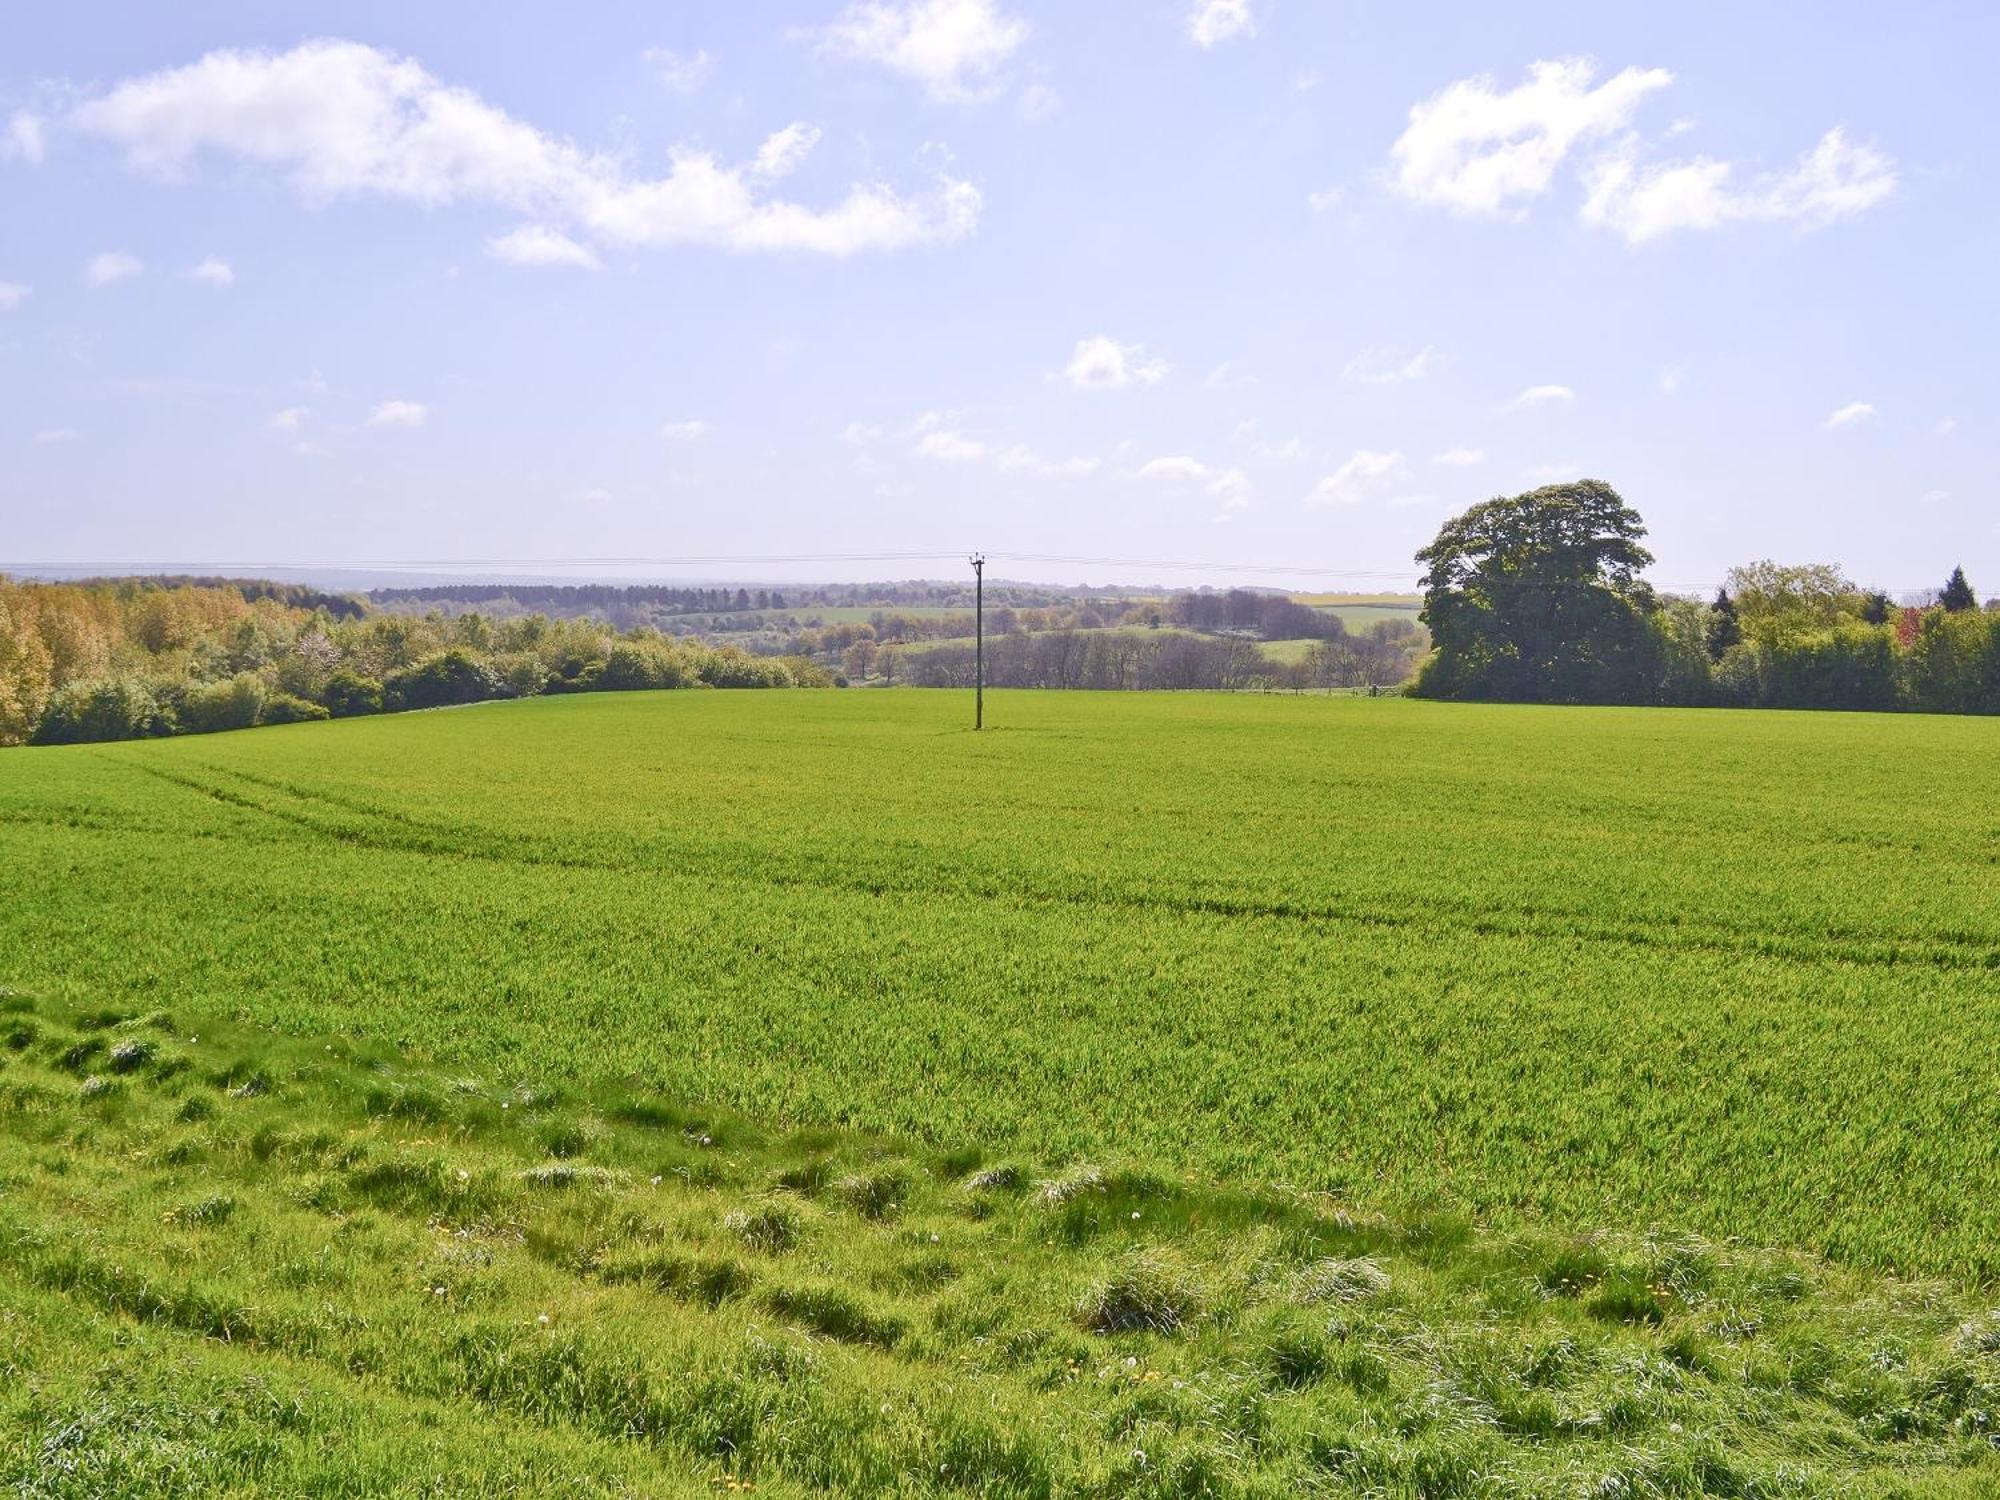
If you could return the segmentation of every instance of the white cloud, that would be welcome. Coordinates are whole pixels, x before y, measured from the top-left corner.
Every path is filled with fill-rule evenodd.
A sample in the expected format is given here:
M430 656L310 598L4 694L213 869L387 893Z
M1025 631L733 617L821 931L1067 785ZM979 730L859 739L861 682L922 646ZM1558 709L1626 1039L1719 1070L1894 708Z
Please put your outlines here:
M1219 469L1188 455L1172 455L1153 458L1138 468L1138 477L1178 486L1195 486L1220 501L1224 514L1246 508L1250 502L1250 486L1246 475L1238 468Z
M1030 29L1024 19L1004 13L993 0L909 0L899 4L885 0L865 0L850 6L817 34L821 50L835 57L872 63L915 79L938 101L967 102L993 97L1007 86L1000 70L1029 37Z
M1958 422L1956 418L1950 417L1941 418L1933 424L1932 431L1935 436L1948 436L1954 434L1958 428ZM6 306L4 295L4 289L0 289L0 306ZM26 289L21 289L24 294Z
M42 118L24 108L15 110L8 119L5 130L0 132L0 160L19 159L32 165L41 163L45 155L45 133Z
M495 259L514 265L534 267L572 267L594 270L601 268L599 258L591 249L558 230L541 225L524 225L505 234L488 238L486 252Z
M9 311L19 306L31 293L31 288L25 284L9 282L0 282L0 311Z
M1892 195L1897 181L1892 160L1872 146L1853 144L1835 127L1787 173L1766 176L1739 190L1732 186L1733 164L1709 158L1641 164L1636 142L1629 141L1600 158L1585 177L1589 192L1580 214L1584 222L1615 230L1634 245L1680 229L1713 229L1735 221L1790 222L1812 229L1872 208Z
M301 441L293 445L292 452L297 456L304 458L323 458L331 456L330 450L318 443L310 441Z
M295 406L277 411L271 414L267 421L268 428L275 431L288 432L298 431L309 414L309 409L302 406Z
M101 287L126 278L138 276L144 269L143 262L125 251L110 251L99 254L86 263L83 276L90 287Z
M592 487L571 492L565 498L571 503L599 505L609 502L614 498L612 492L602 487Z
M1662 394L1672 395L1677 393L1684 381L1685 367L1677 364L1664 367L1658 377L1658 387Z
M1529 386L1500 406L1501 411L1523 411L1554 404L1566 403L1574 400L1574 391L1567 386L1556 384Z
M1227 389L1253 386L1259 383L1256 376L1235 371L1231 362L1225 361L1211 370L1205 378L1204 385L1210 389Z
M1059 374L1075 390L1121 389L1137 385L1154 385L1163 379L1171 368L1163 359L1148 357L1140 345L1121 345L1107 336L1099 335L1079 340L1068 363Z
M1308 497L1308 504L1334 504L1351 505L1386 497L1387 489L1409 477L1407 461L1401 452L1360 449L1331 474L1322 479Z
M1855 401L1841 407L1829 415L1823 423L1823 430L1834 430L1875 418L1878 410L1870 403Z
M680 443L697 441L708 436L712 429L707 420L696 418L667 421L661 428L661 436L670 443Z
M914 456L947 463L968 464L990 464L997 472L1060 479L1084 477L1101 467L1095 458L1050 459L1028 445L1017 443L999 446L944 424L941 415L929 412L916 423L920 437L911 451Z
M1942 503L1951 499L1951 492L1943 489L1932 489L1919 496L1921 503L1933 504Z
M213 286L224 287L232 285L234 280L233 266L216 256L208 256L186 273L192 278Z
M855 422L849 422L839 435L840 442L860 446L874 442L883 436L885 430L878 425Z
M1384 350L1365 350L1350 360L1343 372L1343 379L1350 383L1378 385L1409 382L1423 379L1437 364L1434 348L1427 346L1411 356Z
M983 441L969 437L956 429L936 428L923 434L913 450L915 456L949 462L966 463L981 461L988 456L990 449Z
M1546 192L1558 167L1579 142L1600 138L1625 127L1643 98L1672 82L1666 70L1629 68L1594 89L1595 65L1586 59L1534 62L1527 82L1502 93L1489 75L1460 80L1409 110L1409 125L1392 147L1395 187L1407 197L1469 214L1487 214Z
M76 429L68 427L42 429L36 433L33 440L38 445L51 445L70 442L78 438L79 434Z
M726 165L708 152L685 146L670 150L665 176L631 176L621 158L586 151L513 117L464 88L444 84L417 63L358 43L320 39L285 52L216 51L188 66L127 80L72 113L77 128L122 145L132 166L170 179L185 175L206 152L228 156L279 172L308 203L367 194L428 205L476 203L509 208L607 245L655 248L699 244L737 251L804 250L836 256L956 238L975 227L981 206L977 189L940 171L927 192L912 198L880 182L857 182L832 206L816 208L760 195L748 167Z
M801 122L795 122L766 138L760 147L751 168L753 174L765 180L775 180L789 174L799 165L818 143L821 133L817 127Z
M1566 459L1534 465L1523 471L1522 477L1528 483L1539 486L1570 481L1585 472L1585 466L1574 460Z
M1026 445L1014 444L996 453L994 459L996 467L1003 472L1027 472L1042 478L1079 478L1095 473L1100 466L1098 459L1080 456L1057 460L1047 458Z
M1242 36L1256 35L1256 20L1249 0L1196 0L1186 16L1186 31L1191 41L1205 48Z
M424 426L429 414L427 407L420 403L402 400L389 400L378 404L367 419L367 426L407 429L415 429Z
M698 50L692 54L682 54L666 48L654 48L644 54L644 60L669 90L684 95L691 95L700 89L713 71L714 62L707 50Z
M1316 214L1326 213L1341 203L1344 197L1344 189L1338 186L1309 193L1306 200L1310 211Z
M1485 461L1485 450L1463 446L1455 446L1435 454L1430 462L1437 465L1448 467L1467 467L1479 465Z

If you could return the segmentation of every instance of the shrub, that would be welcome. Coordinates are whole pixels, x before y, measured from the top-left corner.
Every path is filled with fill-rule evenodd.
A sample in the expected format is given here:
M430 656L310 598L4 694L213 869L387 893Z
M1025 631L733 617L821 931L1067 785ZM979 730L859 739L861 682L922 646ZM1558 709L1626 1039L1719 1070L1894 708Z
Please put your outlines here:
M33 737L37 744L64 744L122 740L170 734L175 731L174 717L150 685L127 677L75 682L57 691L50 700Z
M469 650L461 647L443 651L390 675L383 684L385 705L395 709L416 709L463 704L508 696L506 687L490 667Z
M688 654L663 641L642 639L622 642L613 647L600 672L595 674L593 687L615 691L675 689L693 686L699 679Z
M326 707L289 694L280 692L271 694L265 701L257 722L265 725L320 721L328 719L331 715Z
M347 668L340 668L329 675L320 699L332 717L342 718L382 712L384 707L384 688L380 681Z
M267 692L262 680L246 671L223 681L205 684L189 689L182 701L179 715L181 727L187 733L221 732L252 727L258 722L266 702Z
M782 687L794 685L794 674L786 662L775 658L755 657L734 646L722 646L706 653L699 669L701 681L718 688L741 688Z

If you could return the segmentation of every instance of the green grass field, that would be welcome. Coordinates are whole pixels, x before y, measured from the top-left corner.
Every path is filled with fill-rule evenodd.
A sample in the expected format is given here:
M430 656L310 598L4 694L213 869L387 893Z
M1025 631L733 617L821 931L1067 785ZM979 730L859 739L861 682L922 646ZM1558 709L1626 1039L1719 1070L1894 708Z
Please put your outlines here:
M173 1455L246 1486L422 1490L422 1473L480 1475L478 1486L644 1493L834 1485L853 1492L1571 1494L1991 1494L2000 1355L1983 1290L2000 1272L2000 725L1974 719L1452 706L1391 699L995 693L976 737L962 695L916 691L590 695L168 741L0 754L0 976L21 994L0 1077L0 1302L0 1338L10 1479L61 1493L170 1492ZM744 1239L765 1211L793 1221L781 1253ZM338 1434L359 1422L383 1436L345 1468ZM1352 1275L1331 1309L1299 1287Z

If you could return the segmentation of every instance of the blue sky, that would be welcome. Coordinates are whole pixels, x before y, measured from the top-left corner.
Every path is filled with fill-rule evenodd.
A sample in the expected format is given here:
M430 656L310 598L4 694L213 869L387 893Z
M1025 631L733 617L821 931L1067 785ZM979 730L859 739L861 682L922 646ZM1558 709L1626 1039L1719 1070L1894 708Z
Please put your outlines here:
M123 565L959 550L1324 566L1326 586L1414 577L1410 553L1465 504L1563 476L1608 478L1646 515L1663 585L1710 587L1732 562L1829 560L1892 590L1935 585L1954 562L2000 592L1995 503L1996 124L1987 75L2000 24L1979 5L1436 5L1294 0L882 0L777 5L233 4L15 6L0 15L0 553L15 563ZM1143 577L1145 569L1045 564L1006 571L1055 578ZM721 571L866 576L940 569L857 564Z

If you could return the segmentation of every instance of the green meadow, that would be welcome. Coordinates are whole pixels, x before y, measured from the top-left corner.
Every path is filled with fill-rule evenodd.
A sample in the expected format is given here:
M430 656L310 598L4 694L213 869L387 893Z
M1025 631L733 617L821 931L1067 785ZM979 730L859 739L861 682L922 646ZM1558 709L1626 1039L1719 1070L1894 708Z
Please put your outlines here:
M0 1061L0 1266L7 1478L36 1493L176 1492L189 1474L214 1487L426 1492L425 1473L491 1488L622 1494L835 1488L853 1493L1990 1494L2000 1367L1989 1296L2000 1257L2000 724L1972 718L1471 706L1397 699L996 692L976 736L963 693L605 693L180 739L0 754L0 980L12 988Z

